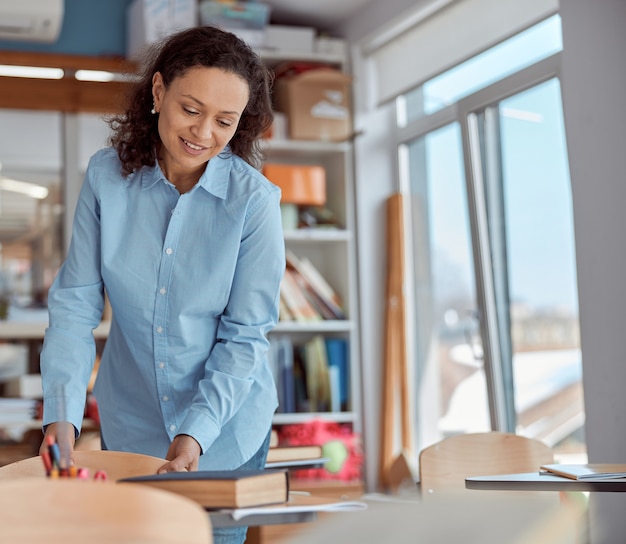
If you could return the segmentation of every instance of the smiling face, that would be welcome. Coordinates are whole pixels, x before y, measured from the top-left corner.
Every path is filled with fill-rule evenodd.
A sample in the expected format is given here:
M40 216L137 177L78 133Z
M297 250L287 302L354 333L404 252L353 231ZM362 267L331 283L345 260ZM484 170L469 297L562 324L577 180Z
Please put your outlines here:
M158 129L162 144L158 156L161 167L169 181L175 185L181 193L188 191L198 180L204 170L206 163L222 151L234 135L249 98L249 90L246 81L236 75L217 68L199 66L187 70L183 75L175 78L167 88L159 71L153 77L153 93L155 108L159 114Z

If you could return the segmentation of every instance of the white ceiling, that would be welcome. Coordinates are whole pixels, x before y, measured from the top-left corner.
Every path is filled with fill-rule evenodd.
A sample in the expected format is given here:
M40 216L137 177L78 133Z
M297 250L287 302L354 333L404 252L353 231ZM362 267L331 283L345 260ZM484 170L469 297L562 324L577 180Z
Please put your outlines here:
M264 3L270 5L272 22L280 24L289 24L315 27L320 30L332 30L345 22L354 14L367 5L377 0L263 0Z

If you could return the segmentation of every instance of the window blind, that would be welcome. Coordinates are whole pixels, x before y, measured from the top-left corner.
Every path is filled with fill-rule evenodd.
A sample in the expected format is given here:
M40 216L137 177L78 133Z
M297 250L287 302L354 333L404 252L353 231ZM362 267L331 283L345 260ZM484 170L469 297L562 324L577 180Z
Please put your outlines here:
M435 0L424 8L424 3L413 14L409 14L397 25L395 34L387 30L372 38L363 48L364 56L369 62L376 95L373 100L380 104L388 101L527 28L558 12L558 0L456 0L444 2ZM415 19L415 24L406 29L406 20ZM432 10L438 4L442 7Z

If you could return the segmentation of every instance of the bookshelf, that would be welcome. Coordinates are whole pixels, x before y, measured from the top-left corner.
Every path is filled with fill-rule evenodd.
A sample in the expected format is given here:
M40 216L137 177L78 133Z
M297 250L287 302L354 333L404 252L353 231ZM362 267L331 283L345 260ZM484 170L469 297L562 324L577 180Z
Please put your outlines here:
M295 140L283 139L266 139L263 149L268 162L297 165L323 166L326 172L326 207L332 214L339 228L306 228L286 229L284 233L286 251L310 261L340 297L346 319L324 319L308 322L289 320L281 320L269 336L274 346L280 339L287 339L295 346L300 346L319 336L326 338L343 340L348 347L346 364L348 381L347 403L338 410L313 411L305 409L285 412L280 408L274 417L274 426L280 430L281 426L303 424L316 420L347 424L357 433L361 433L360 404L359 323L358 316L354 181L353 162L353 145L351 141ZM271 68L287 61L323 63L347 72L347 59L340 55L309 54L296 56L275 51L268 52L260 51L261 55Z

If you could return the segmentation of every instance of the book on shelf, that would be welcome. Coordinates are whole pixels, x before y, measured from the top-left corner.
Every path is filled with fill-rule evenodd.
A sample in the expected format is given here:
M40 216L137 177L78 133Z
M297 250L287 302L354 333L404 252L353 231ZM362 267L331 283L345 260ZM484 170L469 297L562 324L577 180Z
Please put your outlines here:
M329 411L331 408L331 387L328 360L324 338L322 335L315 335L312 339L307 342L304 347L306 382L306 389L309 406L309 411L316 412Z
M266 470L205 471L173 472L130 477L118 480L118 482L145 485L176 493L193 500L207 509L232 508L240 508L283 503L288 500L289 484L289 475L286 469Z
M283 293L281 292L279 299L279 321L294 321L295 317L289 308L285 300Z
M613 479L626 478L626 464L598 463L592 463L590 464L548 464L540 466L540 472L542 473L560 476L571 479L577 480L600 479Z
M299 286L292 270L286 269L280 285L280 295L284 302L286 308L295 321L306 322L318 321L322 320L322 316L305 295Z
M348 376L348 342L345 338L331 337L326 337L325 341L329 370L331 390L331 411L340 411L348 409L348 387L349 383Z
M270 342L274 359L272 361L274 372L279 404L278 411L281 413L292 413L296 411L296 403L294 373L294 351L292 341L288 336L284 335Z
M267 462L270 463L286 461L292 461L313 459L322 458L322 447L319 445L300 445L296 446L284 446L270 447L267 458Z
M330 460L322 456L322 446L310 445L312 446L279 446L269 449L267 456L267 460L265 464L265 468L285 468L293 470L307 468L321 468Z
M330 284L307 257L299 257L291 250L287 249L286 253L287 271L291 271L297 283L313 305L324 319L340 320L347 319L342 306L342 300Z

